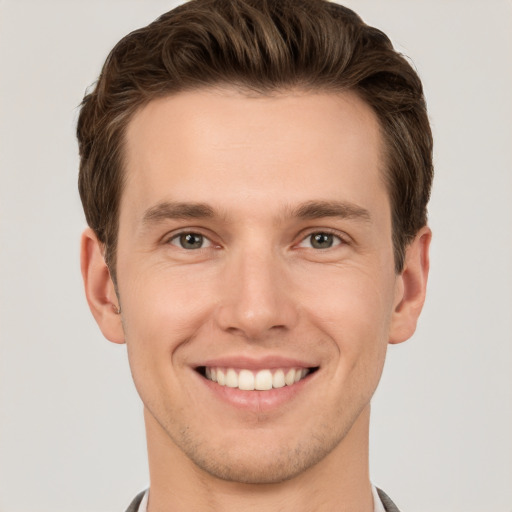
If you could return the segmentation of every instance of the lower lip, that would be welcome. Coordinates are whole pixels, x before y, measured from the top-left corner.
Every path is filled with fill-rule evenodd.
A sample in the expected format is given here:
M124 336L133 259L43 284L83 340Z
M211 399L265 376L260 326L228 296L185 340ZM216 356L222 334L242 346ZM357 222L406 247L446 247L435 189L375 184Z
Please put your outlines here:
M239 409L260 412L266 412L280 407L292 400L308 386L317 372L309 375L290 386L285 386L281 388L274 388L270 390L261 391L257 390L247 391L220 385L217 383L207 379L201 375L197 374L200 379L217 398L230 405Z

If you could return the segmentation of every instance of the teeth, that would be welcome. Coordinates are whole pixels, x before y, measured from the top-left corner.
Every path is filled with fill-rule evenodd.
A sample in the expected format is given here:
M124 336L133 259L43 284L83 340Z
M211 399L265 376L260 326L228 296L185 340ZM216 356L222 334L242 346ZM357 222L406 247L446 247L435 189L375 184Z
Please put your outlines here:
M285 381L286 385L292 385L295 381L295 369L289 369L285 376Z
M217 369L216 375L218 384L223 386L226 385L226 381L224 371L220 369Z
M207 379L216 382L220 385L247 391L258 390L267 390L281 388L286 385L290 386L304 378L310 371L305 368L278 369L276 370L264 369L256 372L246 369L236 370L232 368L225 368L205 367L205 375Z
M283 370L278 370L273 374L272 381L272 387L275 388L280 388L285 386L285 379Z
M255 384L254 386L256 390L267 390L272 389L272 375L270 370L261 370L256 373L255 380Z
M255 379L254 375L251 371L247 370L241 370L238 376L238 388L242 390L255 390Z
M226 386L233 388L238 387L238 377L234 369L228 369L226 375L226 377L225 382Z

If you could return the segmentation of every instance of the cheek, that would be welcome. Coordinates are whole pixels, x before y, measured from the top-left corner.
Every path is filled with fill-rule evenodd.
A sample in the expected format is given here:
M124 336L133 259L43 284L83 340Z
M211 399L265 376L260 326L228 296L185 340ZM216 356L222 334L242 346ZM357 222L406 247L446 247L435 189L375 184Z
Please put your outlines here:
M388 330L392 312L395 292L394 277L393 273L369 272L365 268L352 266L348 267L329 269L321 268L314 272L308 272L302 280L300 293L302 297L302 306L307 309L311 316L317 318L319 323L339 330L348 335L366 332L376 335Z
M163 272L139 272L135 278L124 280L129 286L119 289L122 307L123 323L130 367L135 385L143 401L150 410L155 411L160 407L157 397L164 397L175 405L176 396L171 390L181 390L177 372L184 366L181 347L185 346L207 320L208 316L205 305L208 301L207 294L197 291L201 286L200 280L180 278L178 273Z
M137 334L137 343L154 343L159 339L175 339L177 343L182 338L191 337L193 326L199 326L209 307L214 304L215 296L212 290L211 277L199 272L184 272L179 269L168 269L161 265L157 265L148 269L137 272L135 276L123 281L129 285L125 288L120 288L122 308L126 320L125 325L127 336Z
M386 352L394 298L394 274L385 275L365 272L360 269L352 268L330 273L329 279L322 279L326 283L321 289L313 284L321 282L320 277L304 283L302 293L306 310L311 323L325 334L334 346L339 358L337 372L342 372L343 380L354 373L360 375L360 379L369 379L373 381L380 376Z

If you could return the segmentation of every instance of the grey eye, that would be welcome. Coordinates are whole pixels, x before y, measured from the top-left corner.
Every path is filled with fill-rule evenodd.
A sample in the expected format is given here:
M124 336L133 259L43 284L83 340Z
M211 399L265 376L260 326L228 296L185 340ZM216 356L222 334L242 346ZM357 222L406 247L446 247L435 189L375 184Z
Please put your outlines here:
M318 231L312 233L304 238L299 245L299 247L322 250L329 249L343 244L344 242L340 236L324 231Z
M329 233L318 232L313 234L309 236L311 247L318 249L327 249L333 247L335 236Z
M203 248L209 245L209 240L201 234L189 232L187 233L182 233L173 238L171 241L172 244L184 249L190 250L194 250Z

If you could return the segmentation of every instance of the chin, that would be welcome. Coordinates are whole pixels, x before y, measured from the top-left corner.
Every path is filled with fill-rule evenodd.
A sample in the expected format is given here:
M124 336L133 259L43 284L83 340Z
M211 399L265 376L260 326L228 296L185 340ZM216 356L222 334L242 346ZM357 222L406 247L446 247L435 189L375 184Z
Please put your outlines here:
M241 449L237 446L226 449L215 449L207 450L201 449L187 450L187 456L198 467L212 477L229 482L244 484L274 484L290 480L314 466L327 456L338 443L332 441L327 444L325 439L317 439L306 443L301 443L291 446L270 447L261 443L255 446L250 443Z

